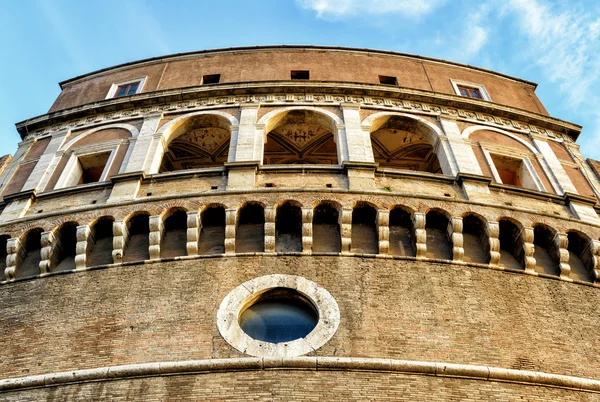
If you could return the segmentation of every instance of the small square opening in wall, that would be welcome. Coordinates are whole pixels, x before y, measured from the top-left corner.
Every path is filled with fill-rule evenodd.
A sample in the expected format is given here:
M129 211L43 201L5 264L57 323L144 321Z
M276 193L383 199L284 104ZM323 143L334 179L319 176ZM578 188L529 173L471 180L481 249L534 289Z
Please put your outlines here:
M291 73L291 79L294 80L309 80L309 71L307 70L292 70Z
M505 156L496 155L492 154L491 156L495 167L501 180L503 184L518 186L522 186L522 182L523 162L521 159L512 158Z
M220 74L212 74L210 75L204 75L203 78L202 83L205 85L212 84L216 84L220 82Z
M93 154L81 156L78 159L73 174L73 178L77 180L71 185L77 185L98 182L101 178L111 153L109 152L105 152L103 153Z
M397 78L392 76L385 76L379 75L379 80L380 84L386 85L390 85L397 86Z

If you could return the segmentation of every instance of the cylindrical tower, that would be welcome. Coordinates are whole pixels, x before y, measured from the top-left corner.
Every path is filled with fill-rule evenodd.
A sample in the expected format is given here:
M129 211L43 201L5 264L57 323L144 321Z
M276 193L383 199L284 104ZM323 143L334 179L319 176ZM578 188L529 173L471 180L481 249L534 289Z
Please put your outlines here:
M157 400L514 400L525 396L544 401L597 399L599 390L600 274L599 162L584 160L575 141L582 127L549 116L534 92L537 84L491 71L441 60L377 50L307 46L271 46L202 51L142 60L93 72L61 83L62 91L48 113L16 124L23 140L15 154L0 161L0 250L4 251L0 294L0 395L5 400L124 399Z

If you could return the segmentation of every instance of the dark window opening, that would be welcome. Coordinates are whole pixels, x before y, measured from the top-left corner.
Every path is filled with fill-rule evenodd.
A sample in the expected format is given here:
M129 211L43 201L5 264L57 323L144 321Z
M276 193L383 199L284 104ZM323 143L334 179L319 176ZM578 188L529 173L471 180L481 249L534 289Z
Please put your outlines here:
M415 252L413 230L413 226L410 213L401 208L395 208L390 212L389 229L389 236L390 246L389 253L393 255L410 256L416 256Z
M534 257L536 261L536 265L535 270L538 272L558 276L560 275L560 268L559 264L560 258L560 253L554 242L555 233L547 227L541 226L536 226L534 229Z
M483 220L473 215L468 215L463 218L463 237L464 259L465 262L469 262L486 264L489 263L489 241L484 222Z
M92 243L89 247L86 264L88 267L109 264L113 263L112 255L113 245L113 227L114 219L111 217L103 217L96 221L96 222L91 229L91 241Z
M31 230L27 233L23 242L25 254L23 259L16 269L15 278L22 278L41 274L40 273L39 263L41 262L41 235L43 231L41 228L37 228Z
M379 80L380 84L388 85L392 85L397 86L397 78L392 76L385 76L379 75Z
M183 256L187 255L187 213L183 210L176 210L164 220L164 234L161 240L161 257L164 258Z
M312 248L314 252L341 252L341 235L339 221L339 213L335 207L326 203L318 205L314 210L313 221L313 243Z
M440 212L435 210L427 213L426 218L426 235L427 257L448 260L452 260L452 246L448 236L448 230L449 220L447 216Z
M127 226L129 235L129 239L123 252L123 262L147 260L149 257L149 215L145 214L138 214L129 219Z
M499 232L500 250L500 265L508 268L517 269L523 269L524 259L522 232L520 228L509 220L500 220L499 224L500 234Z
M220 82L220 74L213 74L209 75L203 75L203 81L202 79L203 84L207 85L208 84L216 84Z
M276 252L302 252L302 212L300 207L287 202L277 208L276 219Z
M237 253L252 252L264 252L264 208L259 204L250 203L252 204L247 204L240 210L238 220L238 225L236 233L236 238L235 247Z
M291 79L294 80L309 80L309 71L307 70L292 70L291 73Z
M77 241L76 237L77 223L71 222L63 225L58 231L55 236L56 242L53 246L54 248L54 259L53 263L54 267L51 266L52 271L66 271L75 269L75 265L76 245Z
M240 315L240 326L244 332L254 339L267 342L276 343L287 342L306 337L316 326L318 322L318 313L310 301L295 290L284 288L275 288L264 293Z
M220 206L211 206L204 210L201 215L201 229L199 243L199 254L204 255L221 254L225 252L224 241L225 243L225 232L226 220L225 209Z
M79 168L81 170L81 174L77 183L78 184L84 184L98 182L101 178L107 163L110 156L110 152L82 156L78 158Z
M377 216L377 212L375 208L367 204L359 204L353 209L352 216L351 251L357 253L378 254L378 249Z
M591 245L591 240L575 232L568 232L568 239L569 263L571 270L570 277L573 279L588 282L593 282L594 278L593 270L594 264L594 258Z

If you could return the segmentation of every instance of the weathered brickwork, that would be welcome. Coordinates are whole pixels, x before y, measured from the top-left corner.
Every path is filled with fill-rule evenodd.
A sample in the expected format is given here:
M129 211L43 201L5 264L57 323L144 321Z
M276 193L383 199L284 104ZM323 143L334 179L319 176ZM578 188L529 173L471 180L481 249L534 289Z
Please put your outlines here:
M550 117L535 95L535 83L465 65L389 52L321 47L286 46L215 50L140 61L81 76L61 83L62 91L49 113L16 124L23 140L14 155L0 158L0 398L7 400L499 400L599 400L600 374L596 349L600 342L600 191L599 162L584 159L576 143L581 126ZM242 310L280 286L310 304L318 317L314 329L303 337L276 344L249 337L240 326ZM111 96L127 80L138 80L138 93L125 97ZM467 85L479 97L466 97L457 86ZM299 79L290 70L308 71L310 76ZM161 371L176 364L189 370ZM205 74L220 74L217 83Z

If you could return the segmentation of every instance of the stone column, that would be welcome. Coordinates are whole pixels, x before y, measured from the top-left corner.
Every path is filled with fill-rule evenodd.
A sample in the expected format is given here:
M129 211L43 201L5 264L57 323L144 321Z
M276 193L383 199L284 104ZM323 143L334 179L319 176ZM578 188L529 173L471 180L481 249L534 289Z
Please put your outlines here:
M525 273L535 274L536 261L534 257L535 246L534 245L534 228L530 227L524 227L522 234L524 243L523 244L524 261L525 269Z
M305 253L312 253L313 233L312 223L313 219L313 209L310 207L302 207L302 251Z
M187 230L186 234L187 240L186 244L187 256L194 256L198 255L198 251L200 234L201 224L200 220L201 218L200 214L196 211L187 212Z
M426 233L425 226L426 216L424 213L416 212L413 215L412 220L414 232L414 243L415 253L417 258L426 258L427 249L426 240Z
M571 270L569 262L568 239L568 235L565 233L556 233L554 237L553 242L556 248L558 256L560 269L560 276L561 280L573 282L570 276Z
M264 215L265 219L264 228L264 251L267 253L275 253L276 245L276 227L275 229L276 212L275 208L271 206L264 208Z
M163 236L164 225L161 216L149 216L149 253L150 259L161 259L161 253L160 249L161 245L161 240Z
M40 270L41 275L47 274L54 268L55 264L55 255L58 250L56 248L60 246L57 244L56 239L53 232L49 231L50 232L43 232L41 235L41 251L40 249L41 260L39 264Z
M491 266L498 267L500 259L500 242L499 237L500 231L499 222L495 221L494 222L488 221L486 230L489 240L489 246L490 260L489 265Z
M343 207L341 211L340 221L341 241L341 253L350 253L351 249L352 223L352 215L353 209L348 207Z
M76 227L76 241L77 239L76 248L75 265L76 269L86 269L87 254L90 249L91 242L93 244L94 240L91 235L91 231L88 225L81 225Z
M389 222L390 210L378 210L377 221L379 240L379 248L378 253L386 255L389 253L389 248L390 244L389 239Z
M124 249L129 239L129 234L125 222L121 221L114 221L113 224L113 248L112 255L114 264L122 263Z
M225 254L234 254L235 252L236 231L237 209L233 208L226 208L226 217L225 240Z
M19 266L25 257L25 251L23 247L19 238L11 238L7 240L7 250L6 267L4 272L4 276L6 280L11 281L15 280L17 267Z
M448 227L448 234L451 239L452 243L453 262L464 262L464 249L463 245L464 241L462 232L463 230L463 219L460 217L451 217Z

